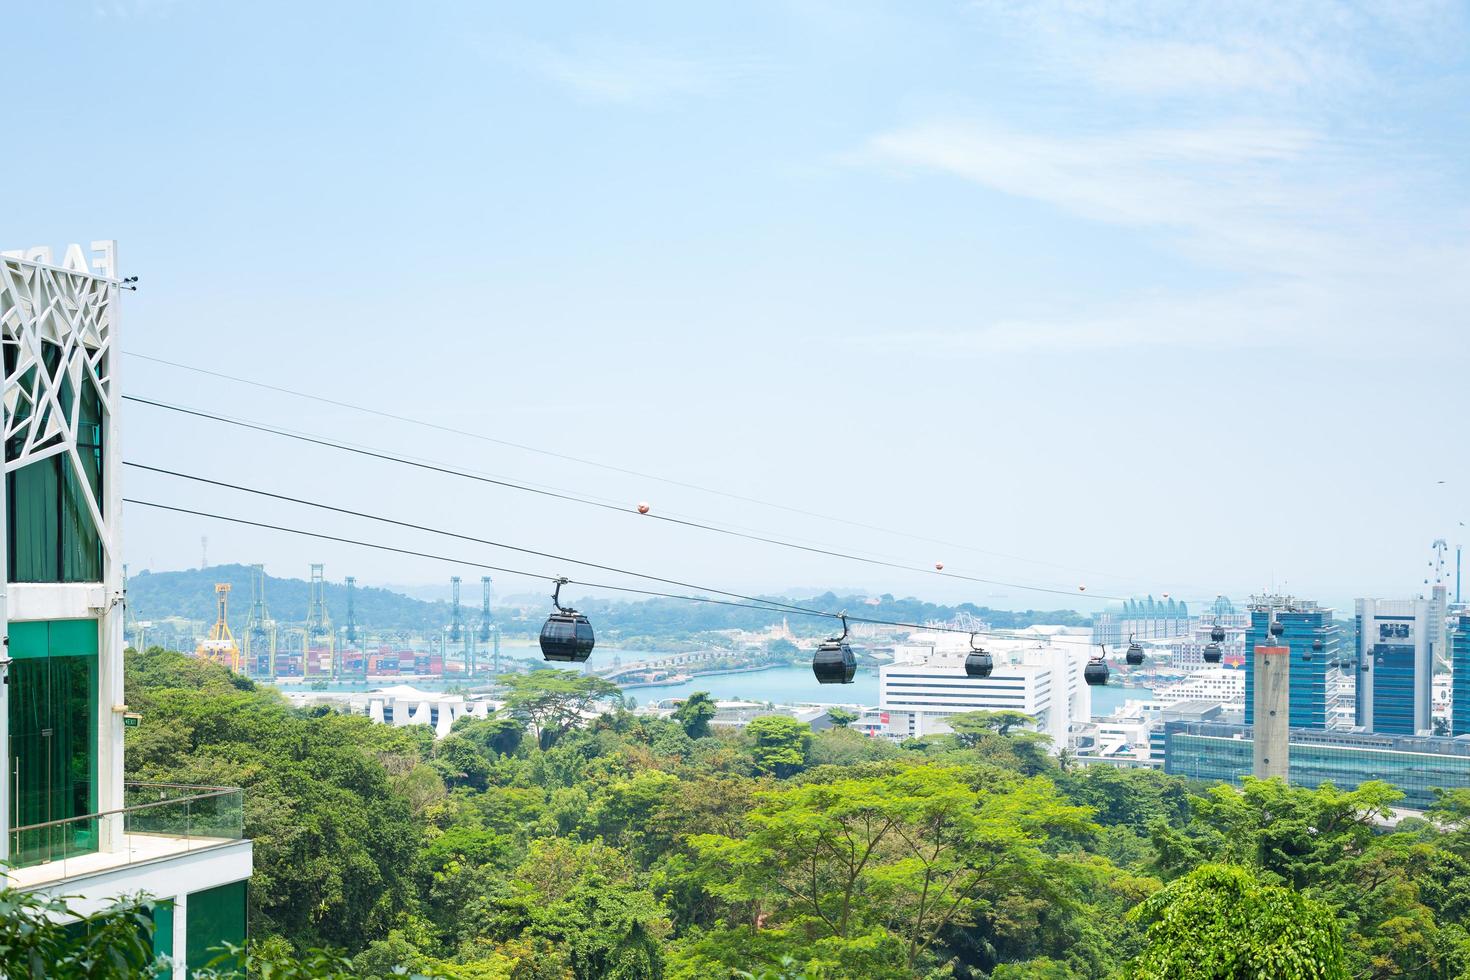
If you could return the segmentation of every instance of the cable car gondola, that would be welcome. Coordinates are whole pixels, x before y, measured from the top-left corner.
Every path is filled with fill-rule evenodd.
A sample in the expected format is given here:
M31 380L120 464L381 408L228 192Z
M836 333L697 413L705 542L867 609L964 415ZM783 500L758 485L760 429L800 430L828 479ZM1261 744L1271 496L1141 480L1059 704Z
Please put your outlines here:
M1273 618L1269 625L1269 634L1274 638L1279 638L1284 634L1285 630L1284 624Z
M845 613L841 613L840 617L843 627L842 636L826 639L819 647L813 657L812 663L813 673L820 684L849 684L853 682L856 666L854 655L847 641L848 629Z
M1222 658L1222 651L1220 645L1216 642L1211 642L1204 647L1203 654L1203 658L1206 663L1213 664L1217 664L1221 662Z
M594 647L595 641L594 631L587 617L573 609L562 607L559 602L559 589L569 581L564 577L556 580L553 602L556 611L550 615L541 630L539 640L545 661L582 663L587 660Z
M1084 669L1084 680L1090 686L1106 685L1109 678L1109 668L1104 658L1104 653L1098 653L1090 658Z
M990 676L993 669L993 658L991 654L975 644L975 634L971 634L971 649L965 660L965 670L968 677L983 679Z
M1212 627L1210 635L1211 641L1216 644L1222 643L1226 637L1226 630L1216 622Z
M1143 664L1145 657L1143 649L1130 634L1130 643L1127 649L1125 656L1126 663L1130 666L1138 666Z

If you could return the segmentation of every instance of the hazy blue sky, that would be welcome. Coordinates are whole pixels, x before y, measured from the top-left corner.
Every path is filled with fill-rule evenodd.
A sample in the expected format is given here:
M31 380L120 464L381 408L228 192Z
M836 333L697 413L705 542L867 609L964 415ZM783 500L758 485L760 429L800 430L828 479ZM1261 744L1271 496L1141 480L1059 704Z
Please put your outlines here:
M5 3L7 144L0 247L118 238L123 271L143 278L125 306L124 347L616 464L953 542L945 546L871 532L272 395L128 359L125 389L605 498L972 574L1073 589L1239 595L1272 582L1338 602L1357 594L1407 595L1420 588L1434 537L1459 541L1470 514L1466 314L1470 291L1470 27L1463 3L734 3L220 3L191 0ZM715 586L753 590L832 585L1006 605L1093 604L818 558L314 451L129 406L125 456ZM310 559L365 582L429 582L452 574L440 565L137 511L125 528L134 567L196 566L204 533L211 561L264 561L275 575L303 574ZM551 572L575 569L129 474L128 493Z

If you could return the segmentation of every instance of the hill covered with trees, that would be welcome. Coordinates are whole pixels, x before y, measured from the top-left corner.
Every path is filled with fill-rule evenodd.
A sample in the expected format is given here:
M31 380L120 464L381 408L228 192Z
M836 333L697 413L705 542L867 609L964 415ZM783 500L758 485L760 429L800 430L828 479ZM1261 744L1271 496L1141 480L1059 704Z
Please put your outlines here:
M609 639L640 637L687 639L706 632L729 629L761 630L781 623L784 617L797 634L814 636L831 631L831 620L763 610L662 598L633 601L577 596L574 604L595 620L600 636ZM248 566L233 564L170 572L140 572L129 579L128 597L134 619L147 620L176 616L198 621L212 621L216 614L215 584L231 584L231 625L239 631L248 616L251 593L251 571ZM920 624L933 620L952 620L962 611L1000 628L1017 628L1035 624L1090 625L1090 619L1072 610L999 611L966 603L955 606L930 603L914 598L828 593L809 597L769 596L765 598L828 611L848 610L855 616ZM432 631L450 622L450 603L424 601L385 589L358 585L354 599L357 623L366 630ZM282 622L304 622L310 597L307 580L266 576L266 596L270 614ZM546 604L529 607L496 607L493 612L503 631L527 635L538 630L549 607L549 593ZM326 604L335 621L345 614L347 589L343 583L326 582ZM477 582L466 586L464 613L467 623L479 620Z

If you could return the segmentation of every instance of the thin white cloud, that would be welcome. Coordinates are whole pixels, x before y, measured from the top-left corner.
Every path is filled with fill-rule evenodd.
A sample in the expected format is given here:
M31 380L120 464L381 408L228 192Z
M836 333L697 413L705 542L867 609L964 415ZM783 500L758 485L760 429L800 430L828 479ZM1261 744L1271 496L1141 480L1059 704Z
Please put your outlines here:
M907 127L879 135L868 144L869 159L906 170L947 173L1010 195L1041 201L1084 218L1123 226L1154 227L1181 234L1181 244L1237 267L1278 266L1283 252L1322 248L1327 244L1300 218L1312 211L1330 215L1334 201L1325 189L1289 175L1315 153L1330 152L1320 134L1307 129L1246 122L1167 130L1156 129L1070 136L1047 135L970 122L940 121Z
M1374 84L1373 54L1389 51L1418 60L1457 55L1466 26L1467 9L1451 0L1295 0L1231 0L1191 4L1160 0L974 0L973 9L988 28L1003 32L1053 74L1078 78L1127 93L1209 95L1255 93L1273 97L1305 93L1336 94Z
M1276 93L1297 90L1330 77L1343 77L1346 73L1341 65L1325 63L1326 59L1272 44L1230 47L1214 43L1179 41L1153 41L1122 44L1093 56L1087 68L1093 79L1111 88L1140 93L1184 91L1230 92L1249 91Z
M932 324L870 337L867 342L962 353L1176 344L1204 347L1318 344L1363 350L1428 331L1454 332L1470 294L1470 235L1465 232L1463 187L1417 145L1404 143L1390 130L1363 136L1363 102L1404 97L1380 66L1407 61L1420 69L1465 38L1464 12L1447 3L1280 3L1251 0L1189 6L1157 0L1063 0L1053 3L981 0L974 7L990 27L1013 41L1014 70L1045 81L1011 123L950 116L893 128L872 137L856 156L862 162L905 175L954 177L993 192L1020 198L1172 248L1198 265L1211 285L1104 302L1078 296L1069 304L1025 312L999 310L973 324ZM1218 286L1222 270L1235 285ZM1166 105L1160 97L1188 97Z
M755 63L715 57L696 58L656 51L643 46L604 38L582 38L560 46L526 38L506 36L476 40L476 46L483 54L554 83L586 101L630 105L663 101L676 97L701 96L715 93L739 78L756 70Z
M1005 315L974 326L941 326L869 338L876 345L966 352L1004 352L1035 348L1082 350L1148 344L1184 344L1204 347L1321 344L1352 348L1391 333L1397 339L1453 323L1470 298L1470 240L1461 232L1426 236L1423 229L1445 225L1411 195L1423 173L1396 173L1395 161L1306 128L1250 122L1066 136L1025 132L974 122L939 121L897 129L873 138L863 157L904 174L949 174L990 190L1043 203L1063 213L1165 240L1202 267L1230 272L1241 281L1235 288L1141 296L1103 309L1081 306L1025 316Z

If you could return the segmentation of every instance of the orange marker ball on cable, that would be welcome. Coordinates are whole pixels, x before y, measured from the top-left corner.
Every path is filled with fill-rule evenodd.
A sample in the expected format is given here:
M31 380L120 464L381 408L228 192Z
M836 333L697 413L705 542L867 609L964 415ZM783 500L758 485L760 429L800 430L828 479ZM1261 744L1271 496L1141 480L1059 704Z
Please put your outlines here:
M646 502L640 502L637 506L637 511L641 514L647 514L650 510L650 505Z

